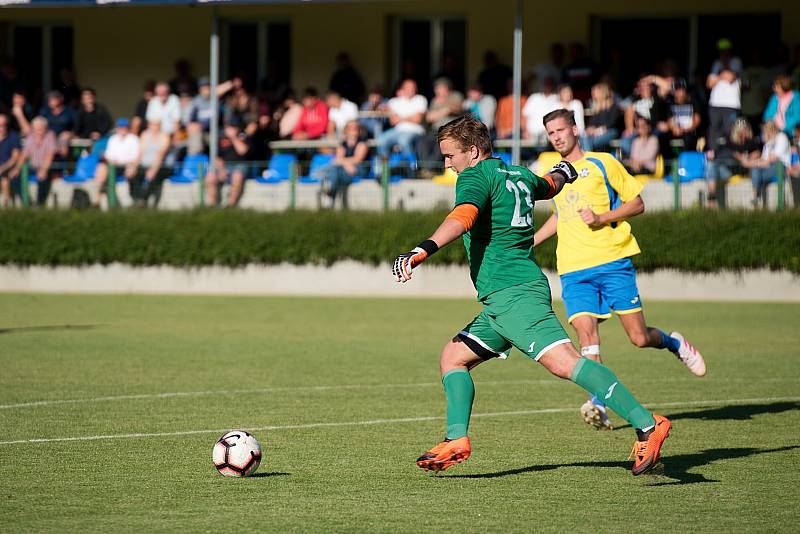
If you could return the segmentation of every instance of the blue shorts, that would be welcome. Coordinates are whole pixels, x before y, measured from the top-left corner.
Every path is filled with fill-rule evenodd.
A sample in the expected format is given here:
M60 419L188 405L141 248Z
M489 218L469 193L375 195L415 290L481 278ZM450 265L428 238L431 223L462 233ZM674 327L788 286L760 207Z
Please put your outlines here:
M612 310L618 314L634 313L642 310L641 302L636 282L636 276L632 261L628 258L618 260L593 267L561 275L562 289L562 296L566 309L569 322L580 315L588 315L601 319L610 318Z

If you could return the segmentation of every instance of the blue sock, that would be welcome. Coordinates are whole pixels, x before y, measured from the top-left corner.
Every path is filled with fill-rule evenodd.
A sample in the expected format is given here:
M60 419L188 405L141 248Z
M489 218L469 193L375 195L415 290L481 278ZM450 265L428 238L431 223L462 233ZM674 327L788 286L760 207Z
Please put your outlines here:
M593 404L598 407L605 408L605 403L596 396L592 395L590 401L591 399L592 404Z
M678 353L680 345L680 341L677 339L668 335L664 332L659 329L655 329L661 336L662 341L660 346L656 348L662 349L666 348L667 349L674 353Z

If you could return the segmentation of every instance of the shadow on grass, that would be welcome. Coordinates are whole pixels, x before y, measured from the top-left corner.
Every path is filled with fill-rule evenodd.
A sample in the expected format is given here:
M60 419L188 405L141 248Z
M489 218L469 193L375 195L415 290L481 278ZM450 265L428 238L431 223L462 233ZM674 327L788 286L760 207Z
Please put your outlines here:
M97 328L102 325L68 325L53 325L31 326L4 328L0 328L0 335L4 334L21 333L33 332L54 331L77 330L89 330Z
M743 458L763 454L787 451L797 449L800 445L794 445L769 449L743 448L725 448L707 449L698 453L664 457L652 472L653 475L660 475L674 480L667 482L657 482L657 478L653 479L654 483L648 485L655 486L717 482L716 480L706 478L702 473L691 473L689 470L710 464L716 461ZM554 464L538 465L490 473L442 476L444 478L468 478L477 479L494 478L573 467L614 468L629 470L631 466L631 461L600 461L596 462L579 462L564 464ZM649 475L643 475L642 479L647 480Z
M749 420L757 415L781 413L800 409L800 402L792 401L780 401L771 403L761 404L754 403L750 404L733 405L714 408L687 411L676 413L663 414L672 421L683 419L710 420ZM630 425L624 424L625 425L615 426L615 430L630 428Z
M251 478L258 478L273 477L284 476L288 476L291 474L284 472L258 472L248 477Z

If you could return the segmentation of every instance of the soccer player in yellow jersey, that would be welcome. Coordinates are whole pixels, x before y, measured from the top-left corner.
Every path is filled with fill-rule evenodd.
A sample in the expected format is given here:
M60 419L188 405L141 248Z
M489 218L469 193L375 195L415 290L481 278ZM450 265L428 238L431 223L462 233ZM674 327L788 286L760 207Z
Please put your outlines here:
M577 333L583 356L601 362L598 323L610 317L612 310L617 314L632 343L641 348L667 349L674 354L697 376L705 376L706 366L702 355L678 331L668 334L646 324L637 287L635 271L630 258L641 251L626 220L645 211L641 195L642 185L626 171L622 164L609 154L597 152L582 152L573 113L565 109L559 109L545 115L544 122L549 140L562 157L573 165L578 173L578 180L567 185L553 199L554 213L535 234L534 241L536 246L557 233L557 268L562 284L562 295L569 321ZM587 423L599 429L612 429L603 401L593 395L581 408L581 414Z

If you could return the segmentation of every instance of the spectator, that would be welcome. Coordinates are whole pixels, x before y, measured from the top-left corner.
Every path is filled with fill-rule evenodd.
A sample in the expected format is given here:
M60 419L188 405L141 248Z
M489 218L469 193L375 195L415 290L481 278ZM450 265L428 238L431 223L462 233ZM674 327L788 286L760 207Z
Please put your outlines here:
M81 107L77 112L75 132L78 138L97 140L107 134L112 129L112 120L110 115L104 106L96 102L96 93L94 89L90 88L84 88L81 93Z
M558 108L560 100L558 94L555 93L555 80L551 78L546 78L542 86L544 91L532 94L527 100L522 112L525 119L524 138L532 141L537 145L543 146L547 144L547 136L543 121L544 115Z
M485 94L479 84L473 84L469 89L467 93L467 98L463 104L463 109L471 114L485 124L490 132L494 130L494 126L497 103L495 99L492 95Z
M543 83L545 79L549 78L554 80L557 85L561 85L564 66L565 52L564 45L560 43L553 43L550 48L550 61L537 64L534 68L534 74L537 80L539 80L540 86L537 88L540 92L544 90Z
M508 94L508 82L512 77L512 70L506 65L500 63L496 54L492 49L485 52L483 60L484 64L484 69L479 73L478 80L479 83L485 93L491 95L497 100Z
M372 88L363 104L361 105L360 110L366 112L370 112L374 114L384 114L388 113L388 104L383 94L383 90L379 85ZM387 122L385 117L376 116L360 118L360 121L370 137L377 138L384 128Z
M131 124L131 132L137 135L141 133L143 125L147 123L146 115L149 103L155 95L156 82L152 80L148 80L144 82L143 92L143 96L137 103L134 111L134 115Z
M210 206L216 206L219 201L221 187L230 179L230 185L227 201L227 207L235 207L241 198L247 173L250 166L247 161L251 148L250 140L242 130L241 123L237 119L233 119L230 123L226 124L219 139L218 156L213 169L209 173L206 183L206 191Z
M106 186L110 172L109 168L113 167L115 177L124 177L131 184L137 173L137 164L140 158L140 138L131 131L129 119L121 118L116 121L115 128L115 133L110 136L105 150L103 154L103 161L96 167L95 181L97 185L97 195L96 206L100 205L102 197L106 194Z
M726 143L719 145L716 150L707 150L706 155L706 177L708 188L708 207L726 208L724 189L728 179L735 174L745 173L745 168L750 162L759 158L760 146L758 142L754 137L752 129L748 121L742 117L736 120Z
M352 64L349 54L342 52L336 56L337 69L331 77L329 85L329 89L337 93L346 99L352 102L361 102L365 91L365 86L363 80L358 72Z
M750 169L753 192L752 203L753 207L757 207L760 202L765 209L767 202L767 189L769 185L778 174L780 164L789 169L791 157L791 148L789 139L784 132L779 129L775 122L770 121L762 124L762 140L764 144L760 158L749 160L744 165Z
M601 82L593 86L591 90L590 112L587 120L586 133L581 143L583 148L588 151L607 151L610 147L610 142L618 137L619 133L618 127L621 115L610 87L607 83Z
M150 129L150 123L156 121L160 123L159 132L167 135L171 135L177 131L179 127L181 115L180 102L178 96L170 93L169 84L161 82L155 86L155 96L148 102L146 114L146 120Z
M62 67L59 71L58 79L54 85L54 90L58 91L63 97L64 102L67 107L76 110L79 106L81 91L76 81L74 70L70 67ZM49 127L55 131L52 124Z
M170 148L170 135L160 130L164 118L149 121L145 130L140 136L140 147L137 174L129 182L130 194L136 207L146 207L151 197L154 201L154 208L159 203L163 180L169 176L171 170L163 164ZM165 86L165 91L169 91L166 84L160 84Z
M328 109L324 102L319 98L317 91L310 87L305 90L302 102L303 109L299 119L292 133L292 139L299 140L319 139L326 133L328 124Z
M732 54L732 44L730 40L723 38L717 42L719 56L712 65L711 71L707 79L707 85L710 90L709 105L709 126L707 143L712 150L716 149L721 139L727 138L735 120L740 113L741 105L741 87L739 77L742 71L742 63L740 59Z
M248 133L249 142L251 150L249 154L250 159L261 162L269 160L271 156L270 142L278 139L277 125L266 109L260 113L255 128L252 133Z
M559 107L572 111L574 116L576 125L580 136L585 135L584 107L580 100L574 98L572 88L566 84L562 84L558 89L559 103Z
M28 103L24 91L14 91L12 95L12 100L11 115L8 117L9 121L9 128L17 132L23 136L27 136L30 132L30 121L33 117L33 112L32 107Z
M432 178L434 168L441 168L441 156L437 139L437 132L440 127L454 119L461 114L463 98L461 93L453 90L451 80L447 78L439 78L433 83L434 95L429 104L425 119L427 127L427 132L416 140L416 153L426 178Z
M800 124L800 92L793 89L790 77L784 74L776 76L773 86L774 93L771 97L763 114L763 122L774 121L778 128L789 136L793 135L796 126Z
M636 136L632 143L630 157L625 160L625 167L633 174L654 174L656 166L656 160L659 154L659 145L658 138L654 135L649 121L641 116L636 119Z
M279 137L282 139L290 138L298 123L303 112L303 106L299 104L292 90L290 89L282 105L274 114L273 119L279 122Z
M193 110L193 101L194 97L188 91L183 90L179 93L180 113L180 128L184 129L190 124Z
M191 72L191 63L186 59L178 59L174 65L175 77L168 82L171 93L180 95L183 92L187 93L191 96L196 95L198 88L197 80L193 76Z
M768 68L763 64L760 52L758 47L750 47L745 65L741 74L741 112L754 128L762 122L762 114L770 96L773 79Z
M399 145L406 158L410 161L416 158L414 151L414 145L417 139L425 133L425 129L422 125L427 111L427 100L424 96L417 94L417 85L415 81L407 78L402 81L394 98L390 99L388 106L390 114L389 121L392 128L384 131L378 139L378 154L387 159L395 145Z
M573 90L576 98L582 101L588 101L592 85L597 81L598 67L587 55L585 46L581 43L577 42L569 43L568 52L571 61L564 69L562 77L562 82L568 84Z
M512 82L509 80L509 85L508 94L500 98L497 104L497 108L495 122L495 131L497 139L509 139L513 137L513 125L514 113L513 109L514 103L514 97L510 86ZM519 123L522 128L523 122L523 117L522 112L528 99L523 87L523 94L520 95L520 114Z
M38 181L37 196L37 206L44 206L48 197L52 183L56 173L52 168L52 164L57 154L59 149L55 133L48 129L48 122L43 116L37 116L31 122L31 133L26 139L22 155L18 158L16 167L12 174L12 178L18 175L23 165L28 162L30 166L30 175L36 177Z
M226 100L226 105L223 114L225 124L235 122L243 129L255 130L258 119L258 102L256 98L248 92L244 85L237 85ZM226 89L223 84L223 91Z
M47 105L42 108L40 115L46 119L50 130L56 135L58 143L58 151L57 156L66 157L68 153L69 143L72 138L75 127L75 115L72 109L64 105L64 97L59 91L52 91L48 93L47 101Z
M344 128L344 139L337 149L335 158L330 165L323 169L323 179L322 192L331 198L331 207L335 206L337 196L341 198L342 208L347 210L348 206L347 190L355 176L366 174L369 165L367 158L369 150L361 126L357 120L350 120Z
M682 141L684 149L692 151L696 149L698 137L698 130L701 120L699 109L692 100L685 80L681 79L677 79L674 84L672 95L672 101L670 105L671 116L668 120L669 132L671 139L678 139Z
M326 97L326 103L328 107L328 121L327 134L331 137L342 138L346 124L353 120L358 120L358 106L335 91L331 90Z
M794 209L800 208L800 125L796 125L794 133L793 144L790 165L787 174L791 184Z
M622 153L629 156L632 143L637 134L636 125L636 118L642 117L648 120L651 125L655 125L656 131L661 132L668 130L667 122L669 117L669 108L665 101L659 96L657 86L651 76L647 75L640 78L634 91L632 104L625 109L624 120L625 128L621 141Z
M465 87L465 75L458 59L453 54L445 53L441 59L441 67L438 72L434 75L434 80L441 78L445 78L450 81L453 91L463 94Z
M5 209L10 206L13 199L11 192L11 182L16 176L13 171L17 168L17 163L20 153L20 137L17 132L9 128L9 120L8 116L4 114L0 114L0 201Z
M210 125L212 118L212 108L210 81L208 77L201 77L198 82L198 94L193 98L191 108L191 116L190 123L196 123L203 132L210 132ZM224 111L220 110L222 116Z

